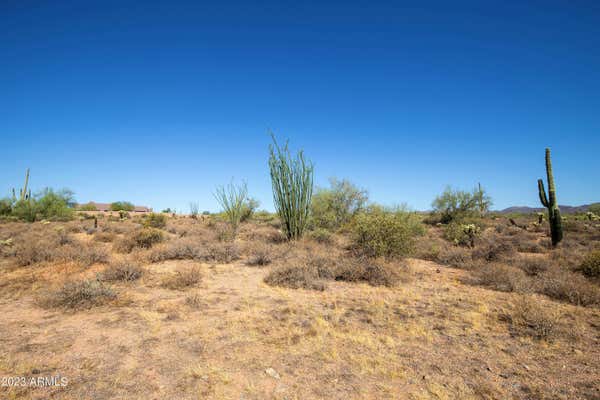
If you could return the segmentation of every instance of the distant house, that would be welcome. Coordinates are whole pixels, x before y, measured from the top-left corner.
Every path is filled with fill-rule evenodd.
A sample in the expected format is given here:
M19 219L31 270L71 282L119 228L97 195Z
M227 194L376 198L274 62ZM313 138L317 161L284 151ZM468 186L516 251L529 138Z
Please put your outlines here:
M86 206L86 211L93 212L113 212L111 209L111 203L102 203L91 202L84 204L80 204L77 206ZM152 208L144 206L134 206L134 210L130 212L139 213L149 213L153 211ZM93 205L95 208L95 210L87 209L88 207Z

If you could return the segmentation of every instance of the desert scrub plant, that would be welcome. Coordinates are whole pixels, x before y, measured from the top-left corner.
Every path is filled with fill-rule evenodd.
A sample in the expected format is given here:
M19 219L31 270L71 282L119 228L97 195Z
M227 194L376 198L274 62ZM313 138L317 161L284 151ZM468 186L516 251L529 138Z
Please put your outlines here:
M178 270L172 275L165 278L162 282L162 287L173 290L182 290L194 286L200 282L202 278L201 270L197 267L192 267L190 268L182 269Z
M269 164L275 208L283 224L283 231L287 238L292 240L299 239L303 234L308 224L313 188L313 176L314 168L311 162L304 159L303 151L299 151L295 158L292 158L287 141L283 149L278 145L273 134L273 143L270 148Z
M122 211L134 211L135 207L131 202L125 201L119 201L111 203L110 207L111 211L117 211L115 212Z
M587 254L580 266L577 269L581 271L585 275L589 277L600 277L600 248Z
M130 253L135 248L143 248L147 249L158 243L162 242L164 239L164 235L161 230L154 228L143 228L134 232L129 236L115 242L114 247L115 251L122 253Z
M247 186L245 182L239 185L235 185L232 181L229 185L217 187L214 196L222 208L225 215L230 225L233 232L236 232L242 218L245 208L248 194L247 190Z
M491 199L486 193L480 186L472 192L457 190L447 187L442 194L436 197L432 203L433 212L440 216L440 222L446 224L458 219L485 213L489 208L492 203Z
M556 190L554 180L550 153L550 149L546 147L545 154L546 169L548 185L548 196L547 198L542 179L538 179L538 189L540 201L544 207L546 207L548 211L548 217L551 233L552 246L555 247L563 239L562 220L556 196Z
M552 340L558 332L558 328L560 321L560 314L556 309L541 306L537 300L532 296L524 295L515 301L514 308L510 314L508 319L511 325L512 331L519 335L532 337L541 340Z
M167 219L167 215L160 213L151 213L147 215L146 215L144 219L144 226L148 228L153 228L162 229L166 227Z
M424 233L424 228L416 214L403 209L385 210L379 207L373 207L369 210L357 215L351 229L351 247L358 255L370 257L402 257L411 254L415 248L416 237Z
M504 264L496 263L489 264L485 264L475 272L477 282L481 285L489 287L499 291L510 292L526 292L531 290L531 282L522 270Z
M319 277L316 269L304 264L298 265L288 265L275 268L270 271L264 278L264 282L271 286L277 286L295 289L304 289L321 291L325 290L326 286Z
M38 305L45 307L53 307L73 309L79 309L102 305L116 298L116 293L110 288L97 280L84 280L80 281L74 281L65 283L59 290L49 293L38 300Z
M338 281L355 282L364 282L374 286L381 286L392 287L396 285L404 278L409 275L401 276L400 267L389 263L367 259L360 260L352 260L348 259L343 262L339 263L335 270L334 279ZM403 267L403 272L407 272L407 268Z
M309 230L308 236L313 240L319 243L326 244L332 244L334 240L333 241L333 236L331 232L323 228L316 228L310 231Z
M99 279L103 281L120 281L129 282L134 281L140 278L143 274L143 270L138 264L128 261L119 261L112 264L99 275Z
M246 264L250 266L265 266L271 263L273 259L272 254L272 250L271 246L265 245L260 245L252 249L251 255L247 258Z
M481 234L481 227L475 223L466 223L454 220L444 227L444 238L456 245L462 246L475 247L475 241Z
M318 188L312 197L311 206L311 223L314 227L334 231L349 223L355 215L364 210L368 201L368 194L366 190L359 188L347 180L339 180L335 178L330 178L330 188Z

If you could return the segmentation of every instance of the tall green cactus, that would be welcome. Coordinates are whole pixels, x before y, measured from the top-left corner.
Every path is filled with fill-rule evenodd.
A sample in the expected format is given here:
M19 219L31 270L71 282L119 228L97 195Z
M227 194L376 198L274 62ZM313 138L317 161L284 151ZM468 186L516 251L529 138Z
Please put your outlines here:
M297 239L301 237L308 223L313 187L313 166L311 162L305 160L301 150L294 160L291 156L287 144L282 149L277 143L273 134L273 143L270 147L270 153L269 164L273 190L274 202L277 212L282 221L287 239Z
M546 147L545 156L546 167L548 186L548 196L547 198L542 179L538 179L538 187L540 200L543 206L548 209L548 219L550 224L552 245L555 246L562 240L563 235L560 212L556 197L556 190L552 170L551 158L550 153L550 149Z
M30 171L28 167L26 171L26 172L24 185L22 189L20 189L19 194L19 198L17 199L15 190L13 187L12 192L13 200L14 202L19 201L27 200L31 198L31 193L30 189L28 192L28 187L29 175Z

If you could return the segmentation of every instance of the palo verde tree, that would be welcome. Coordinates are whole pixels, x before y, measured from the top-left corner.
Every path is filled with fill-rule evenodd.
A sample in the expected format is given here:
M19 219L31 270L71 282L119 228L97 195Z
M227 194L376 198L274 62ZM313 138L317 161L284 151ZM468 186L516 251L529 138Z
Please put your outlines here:
M285 236L289 239L300 239L308 224L313 190L313 175L314 169L313 164L305 159L301 149L294 159L291 155L287 142L282 149L278 144L273 134L273 142L270 146L270 152L269 163L275 208L283 224Z
M550 149L546 147L545 154L546 169L548 185L548 197L546 193L542 179L538 179L538 187L539 197L542 204L548 211L548 217L551 233L551 240L554 247L562 240L563 236L561 216L556 196L556 190L553 176L551 160Z

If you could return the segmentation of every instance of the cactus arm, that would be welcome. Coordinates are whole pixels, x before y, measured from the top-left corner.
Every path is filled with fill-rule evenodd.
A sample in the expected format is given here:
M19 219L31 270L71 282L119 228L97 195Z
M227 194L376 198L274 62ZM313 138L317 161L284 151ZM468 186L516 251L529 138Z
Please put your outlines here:
M550 149L546 147L545 157L547 177L548 187L549 206L553 207L557 206L556 199L556 192L554 180L553 175L551 159L550 153Z
M30 171L29 167L26 171L25 182L20 194L20 200L25 200L27 195L27 189L29 178Z
M538 187L539 197L541 202L543 206L547 208L549 207L544 186L543 181L542 179L538 179Z

